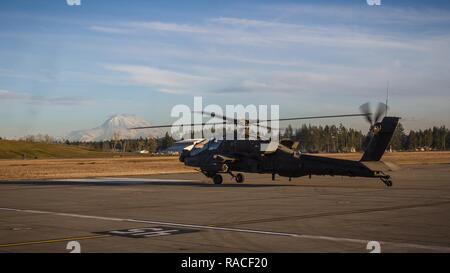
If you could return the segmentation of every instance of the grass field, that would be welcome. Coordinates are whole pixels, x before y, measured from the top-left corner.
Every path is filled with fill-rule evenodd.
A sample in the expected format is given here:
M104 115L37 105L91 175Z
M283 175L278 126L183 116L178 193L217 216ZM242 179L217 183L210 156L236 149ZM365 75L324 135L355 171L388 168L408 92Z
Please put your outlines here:
M178 157L168 156L157 156L153 157L133 157L111 158L90 158L68 159L49 159L27 160L0 160L0 180L13 179L41 179L64 178L78 178L108 176L141 175L168 173L193 172L193 169L185 167L178 159Z
M128 156L119 158L108 157L102 158L86 158L21 160L14 159L6 160L0 160L0 180L35 179L81 178L90 177L125 176L157 174L168 173L178 173L197 172L193 168L189 168L180 163L177 156L137 157ZM383 156L383 160L392 162L399 165L420 164L450 164L450 152L395 152L393 153L387 153ZM362 154L354 153L349 154L320 154L318 155L353 160L358 160Z
M73 146L62 144L55 144L37 143L22 141L0 140L0 159L34 159L63 158L78 158L101 157L113 156L111 153L100 152L81 147Z

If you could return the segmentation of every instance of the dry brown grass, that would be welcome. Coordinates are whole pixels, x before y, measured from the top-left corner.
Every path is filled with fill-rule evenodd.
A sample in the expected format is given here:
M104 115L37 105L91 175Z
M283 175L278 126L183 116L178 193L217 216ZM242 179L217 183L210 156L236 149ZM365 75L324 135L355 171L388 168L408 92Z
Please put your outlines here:
M168 173L195 172L192 168L185 167L178 159L178 157L166 156L168 157L139 157L80 159L61 159L15 160L0 160L0 180L13 179L44 179L67 178L79 178L90 177L113 176L142 175Z
M391 152L393 153L388 152L384 154L382 160L392 162L399 165L405 165L428 164L441 164L450 163L450 152L433 151L431 152ZM343 154L317 154L323 156L327 156L335 158L345 159L352 160L359 160L363 154L360 153L347 153Z
M0 160L0 180L35 179L81 178L88 177L120 176L143 175L167 173L174 173L195 172L193 168L186 167L178 161L178 157L170 156L163 157L134 157L112 158L66 159L10 160ZM450 152L396 152L384 154L383 160L393 162L400 165L417 164L435 164L450 163ZM352 160L359 160L362 154L356 153L350 153L348 154L319 154L317 155Z

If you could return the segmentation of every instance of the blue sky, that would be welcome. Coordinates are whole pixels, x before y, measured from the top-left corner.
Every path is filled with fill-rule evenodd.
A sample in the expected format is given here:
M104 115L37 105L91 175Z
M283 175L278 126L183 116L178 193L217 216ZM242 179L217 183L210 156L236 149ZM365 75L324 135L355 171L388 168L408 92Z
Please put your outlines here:
M12 138L41 132L61 137L72 130L95 127L111 115L121 113L136 114L155 124L171 122L170 111L174 105L180 103L192 105L194 95L203 96L205 104L279 104L281 117L349 113L357 112L361 103L384 101L387 82L389 81L391 114L400 115L407 130L439 125L450 126L450 1L382 1L382 6L368 6L365 0L339 1L134 1L81 0L82 6L67 6L66 0L30 1L22 0L2 1L0 5L0 136ZM365 130L367 126L362 119L342 120L343 124Z

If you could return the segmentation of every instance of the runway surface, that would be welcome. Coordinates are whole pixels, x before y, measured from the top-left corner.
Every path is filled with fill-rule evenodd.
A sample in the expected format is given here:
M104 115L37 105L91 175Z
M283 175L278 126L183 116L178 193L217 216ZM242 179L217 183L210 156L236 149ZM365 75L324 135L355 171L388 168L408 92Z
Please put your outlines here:
M177 174L140 177L75 179L39 181L0 181L0 252L70 252L66 248L69 242L78 240L82 252L371 252L366 248L369 241L380 242L381 252L450 252L450 164L436 165L410 166L393 173L394 187L388 188L377 179L329 177L298 178L291 180L277 177L276 182L268 175L247 174L245 184L237 184L226 176L223 185L213 185L210 180L199 174Z

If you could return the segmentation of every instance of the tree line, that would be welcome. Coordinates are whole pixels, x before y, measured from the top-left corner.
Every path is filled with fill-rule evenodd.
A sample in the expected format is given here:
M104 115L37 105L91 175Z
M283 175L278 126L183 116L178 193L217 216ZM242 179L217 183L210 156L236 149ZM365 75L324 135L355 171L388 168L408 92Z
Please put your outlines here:
M305 125L295 130L289 125L282 135L282 138L288 138L292 140L299 141L301 150L309 152L349 152L362 150L365 142L366 135L361 132L351 128L347 128L341 124L338 126L317 126ZM431 128L423 130L411 130L407 135L403 126L400 122L393 135L390 145L390 149L398 151L450 150L450 138L449 129L444 126Z
M141 137L137 139L122 139L114 138L110 140L98 141L87 142L75 141L71 141L67 140L63 142L68 145L82 146L97 150L109 152L136 152L145 151L151 153L155 153L159 151L163 150L173 145L176 141L167 132L164 137L159 138L155 138L151 137L145 138Z
M362 151L365 141L366 135L360 131L352 128L347 128L341 124L339 125L329 125L321 126L305 125L295 129L290 125L280 134L280 139L289 139L300 142L299 148L303 152L347 152ZM153 153L166 149L174 144L176 140L166 133L164 137L156 138L123 139L115 138L109 140L88 142L55 140L51 137L47 135L33 135L22 138L21 140L32 142L59 143L86 147L102 151L125 152L133 152L146 151ZM437 150L450 150L450 138L449 129L444 126L438 127L435 126L424 130L412 130L406 133L403 125L399 123L393 136L391 141L390 148L397 151L414 151Z
M415 150L449 150L450 146L450 138L449 129L444 126L438 127L435 126L429 129L421 130L416 131L412 130L406 135L404 128L400 122L393 136L391 143L393 149L398 150L414 151Z
M331 125L320 126L304 125L301 128L293 129L290 124L281 135L281 139L290 139L299 142L301 151L306 152L352 152L361 150L365 137L362 132L351 128L347 128L341 124L339 126Z

